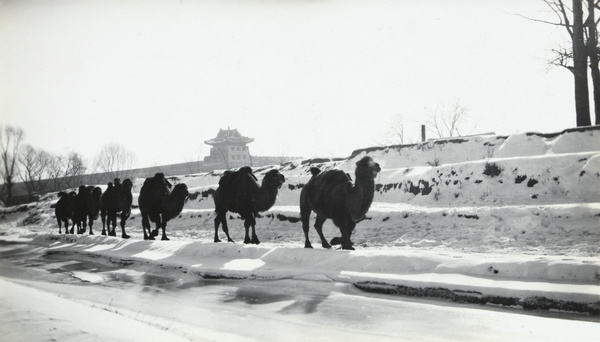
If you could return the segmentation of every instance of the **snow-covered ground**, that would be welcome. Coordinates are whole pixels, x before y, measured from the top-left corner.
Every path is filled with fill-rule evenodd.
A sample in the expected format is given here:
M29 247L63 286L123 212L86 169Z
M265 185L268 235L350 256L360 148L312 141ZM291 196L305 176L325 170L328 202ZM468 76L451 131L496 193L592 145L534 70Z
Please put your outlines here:
M190 175L170 175L175 183L187 183L191 195L180 217L168 222L167 233L172 241L143 241L139 213L136 208L127 224L130 240L94 235L59 235L51 206L58 200L53 193L35 204L3 209L0 221L0 240L9 245L22 244L42 249L46 254L58 253L163 266L178 269L199 279L304 280L317 284L328 282L348 284L365 292L436 298L459 303L477 303L510 308L575 312L598 317L600 307L600 126L551 134L530 133L507 136L477 136L434 141L408 146L394 146L356 151L347 159L336 161L316 160L301 161L254 170L260 180L267 170L277 168L286 176L286 182L280 191L276 205L257 220L257 234L262 243L257 246L243 245L243 223L235 213L229 216L230 235L237 243L213 243L214 219L212 196L222 171ZM366 219L358 224L352 238L357 251L326 250L321 248L316 232L311 228L310 236L315 250L304 249L304 237L299 219L298 201L301 188L310 178L310 166L341 169L353 175L355 162L367 154L381 165L382 171L378 178L375 199ZM103 283L110 274L83 270L69 273L74 277L90 283ZM1 280L0 290L29 295L8 280ZM338 235L338 229L328 220L323 230L328 239ZM144 179L134 181L134 205ZM96 222L94 230L99 235L102 223Z

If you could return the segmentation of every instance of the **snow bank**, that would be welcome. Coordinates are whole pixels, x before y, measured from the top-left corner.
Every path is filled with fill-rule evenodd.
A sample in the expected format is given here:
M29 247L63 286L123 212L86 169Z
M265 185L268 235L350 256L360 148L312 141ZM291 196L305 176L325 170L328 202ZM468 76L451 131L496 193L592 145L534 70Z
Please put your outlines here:
M526 299L537 293L552 299L598 302L600 264L600 125L549 134L529 133L506 136L479 136L440 140L405 146L377 147L354 151L349 158L338 160L305 160L254 169L259 179L270 169L276 168L286 176L286 182L280 192L275 206L257 220L257 233L262 243L260 247L226 243L214 244L214 205L211 199L223 171L171 176L172 183L187 183L191 196L180 216L168 223L167 233L173 241L142 242L141 220L136 205L143 178L134 181L134 208L126 228L132 239L126 240L96 236L58 236L52 206L58 200L54 194L37 203L0 210L0 235L1 239L47 245L52 249L177 265L204 276L212 274L230 277L304 277L376 284L384 278L387 285L421 284L450 287L458 291L486 293L499 287ZM356 161L366 155L371 156L383 169L376 181L375 199L365 220L357 224L352 239L358 251L321 250L304 250L304 235L301 228L298 203L302 187L310 178L310 168L341 169L353 175ZM231 238L240 242L243 237L243 223L236 213L228 216ZM324 225L324 234L329 239L340 234L329 220ZM309 235L315 247L320 246L317 235L312 228ZM101 223L96 222L94 230L99 233ZM543 290L549 286L556 295Z

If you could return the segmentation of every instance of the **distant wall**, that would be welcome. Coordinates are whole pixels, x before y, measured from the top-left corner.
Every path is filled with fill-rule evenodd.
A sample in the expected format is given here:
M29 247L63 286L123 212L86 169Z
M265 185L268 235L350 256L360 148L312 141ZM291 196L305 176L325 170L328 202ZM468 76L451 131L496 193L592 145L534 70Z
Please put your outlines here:
M131 178L145 178L150 177L159 172L169 176L186 175L217 170L227 169L225 162L206 164L202 161L195 161L189 162L157 166L120 171L116 174L110 173L96 173L78 176L76 180L70 179L70 184L83 184L87 185L102 184L106 184L113 181L116 175L120 179ZM13 191L12 205L27 203L38 200L42 194L35 194L29 195L26 187L24 183L20 182L14 184ZM258 167L269 165L279 165L294 160L302 159L299 157L258 156L252 156L252 161L251 166ZM66 185L58 188L47 188L43 193L54 192L69 189Z

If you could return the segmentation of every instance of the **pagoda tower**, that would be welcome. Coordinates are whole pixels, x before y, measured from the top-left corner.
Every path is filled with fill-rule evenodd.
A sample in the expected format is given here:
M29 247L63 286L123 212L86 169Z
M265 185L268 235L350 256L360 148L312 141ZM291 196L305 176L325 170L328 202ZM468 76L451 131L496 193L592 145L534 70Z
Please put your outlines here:
M204 141L205 144L211 145L210 154L204 158L204 164L222 164L226 168L235 168L245 166L252 166L252 161L247 144L254 142L253 138L242 136L237 129L230 129L229 127L226 129L220 129L216 137L210 140Z

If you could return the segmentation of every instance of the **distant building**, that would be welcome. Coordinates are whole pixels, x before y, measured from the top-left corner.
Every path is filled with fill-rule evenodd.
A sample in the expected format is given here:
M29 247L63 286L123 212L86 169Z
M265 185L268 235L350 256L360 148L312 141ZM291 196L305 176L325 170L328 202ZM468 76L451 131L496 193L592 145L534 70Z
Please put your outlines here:
M229 128L225 130L221 129L215 138L205 141L205 144L211 145L210 154L204 158L204 166L222 164L226 169L246 166L253 166L252 159L247 145L255 140L252 138L242 136L236 128L232 130Z

